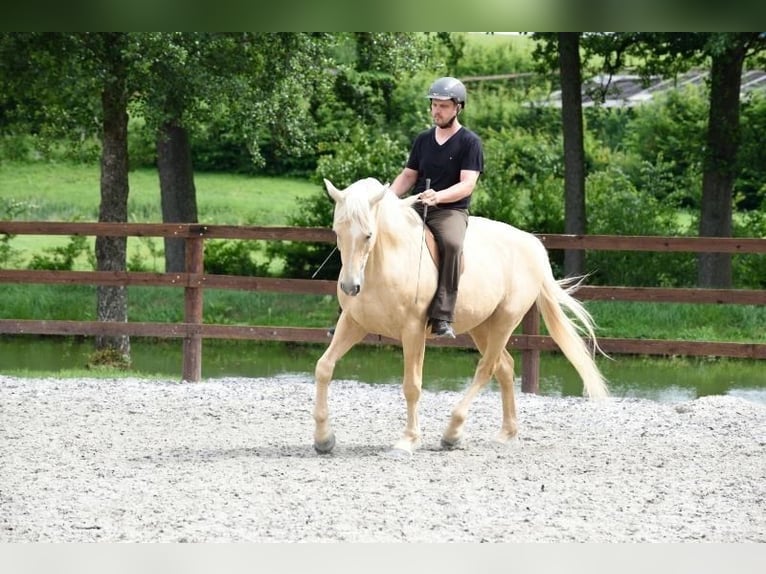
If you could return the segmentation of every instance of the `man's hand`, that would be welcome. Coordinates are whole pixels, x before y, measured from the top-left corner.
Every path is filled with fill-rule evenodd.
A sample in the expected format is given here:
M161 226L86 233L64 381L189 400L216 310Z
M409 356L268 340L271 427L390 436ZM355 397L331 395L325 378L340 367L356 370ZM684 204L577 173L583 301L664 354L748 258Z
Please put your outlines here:
M419 198L422 203L428 206L436 206L438 203L438 196L437 192L432 189L428 189L419 194Z

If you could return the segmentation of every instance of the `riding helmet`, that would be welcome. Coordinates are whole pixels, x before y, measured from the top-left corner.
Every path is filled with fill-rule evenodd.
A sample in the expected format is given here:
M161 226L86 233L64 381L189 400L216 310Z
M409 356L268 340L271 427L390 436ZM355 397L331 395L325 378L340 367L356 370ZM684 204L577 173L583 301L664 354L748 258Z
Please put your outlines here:
M430 99L447 100L452 100L465 107L466 99L466 89L463 83L459 80L453 77L443 77L434 81L430 87L426 97Z

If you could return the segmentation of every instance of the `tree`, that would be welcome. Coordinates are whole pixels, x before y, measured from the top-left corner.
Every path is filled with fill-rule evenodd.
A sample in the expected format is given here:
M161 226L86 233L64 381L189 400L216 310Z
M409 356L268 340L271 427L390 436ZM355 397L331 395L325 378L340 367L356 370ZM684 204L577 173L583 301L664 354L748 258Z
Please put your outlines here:
M102 73L103 82L101 91L102 115L101 199L99 213L99 222L126 222L129 189L127 132L128 124L128 62L126 57L128 37L125 33L106 33L83 37L83 47L92 54L93 62ZM98 286L97 291L97 313L100 321L126 322L128 313L126 288L122 286ZM96 238L96 258L98 271L124 271L126 267L127 237L104 237ZM96 349L110 348L119 352L125 360L130 361L130 341L128 336L96 337Z
M740 136L740 92L742 71L746 58L766 49L766 35L759 32L735 33L634 33L634 53L642 59L642 73L661 73L666 76L695 65L709 62L710 68L709 88L710 100L703 167L702 190L699 235L707 237L730 237L732 233L733 193L737 172L737 158ZM703 253L698 256L698 286L710 288L730 288L732 284L732 270L731 255L727 253Z
M558 45L561 88L564 161L565 225L565 234L585 234L587 230L585 191L585 161L582 106L582 84L580 60L580 33L558 33ZM585 274L585 250L580 250L565 250L564 271L566 276L579 276Z
M749 44L753 40L745 34L727 34L712 38L706 46L712 61L710 78L710 103L703 172L701 208L699 233L700 237L730 237L732 233L733 188L736 177L736 162L740 139L740 92L742 71ZM699 287L730 288L732 284L732 263L730 254L720 253L701 253L698 257L698 283Z
M331 126L322 131L323 139L320 145L323 152L318 160L315 179L328 178L336 185L345 186L362 177L374 176L390 182L406 161L410 132L402 142L401 132L397 133L397 120L401 122L402 109L396 107L392 97L393 87L425 67L431 58L431 39L420 34L406 33L354 33L339 35L339 49L345 49L345 53L335 61L334 97L322 102L317 111L318 116L327 119L325 124ZM340 267L338 256L327 258L329 251L326 244L318 243L271 244L267 250L272 256L284 258L284 275L296 277L336 278ZM316 195L299 202L299 208L288 223L298 226L330 226L332 222L332 205L322 187ZM426 110L425 88L419 86L417 102L425 102L419 108Z
M544 72L556 69L559 74L561 93L561 113L563 137L564 176L564 229L567 234L585 234L587 230L584 136L582 102L582 79L580 45L581 33L535 33L534 37L538 42L534 54L536 59ZM564 272L566 276L579 276L585 274L585 250L566 250L564 254Z
M96 133L102 142L99 222L123 222L127 220L128 176L127 117L128 94L133 90L133 70L138 55L130 34L123 33L3 33L0 37L1 86L6 99L10 103L10 115L32 126L41 133L72 139L87 137ZM97 288L97 313L99 321L127 321L127 298L125 288L102 286ZM126 269L126 237L99 237L96 242L97 269L101 271L121 271ZM96 338L97 349L113 349L128 362L130 354L130 342L127 336Z
M325 34L283 33L152 33L138 36L147 64L143 70L141 91L137 108L157 135L157 164L160 183L163 222L197 222L198 218L190 139L196 130L207 123L219 112L227 116L235 136L248 143L254 162L260 161L257 140L259 133L267 132L273 145L296 157L307 150L308 102L317 87L326 81L327 67L322 64L333 38ZM185 267L184 240L167 238L165 242L166 271L182 271Z
M737 173L737 156L740 134L739 116L741 73L747 56L762 52L766 46L766 34L759 32L738 33L606 33L584 34L582 41L587 62L594 55L602 59L604 69L610 74L622 69L628 57L633 57L632 62L644 77L656 74L670 77L695 65L710 64L710 101L703 169L702 194L699 235L711 237L730 237L732 232L733 191ZM698 284L702 287L732 287L731 254L708 253L698 255ZM551 34L538 34L539 38L547 41L547 47L537 52L550 57Z

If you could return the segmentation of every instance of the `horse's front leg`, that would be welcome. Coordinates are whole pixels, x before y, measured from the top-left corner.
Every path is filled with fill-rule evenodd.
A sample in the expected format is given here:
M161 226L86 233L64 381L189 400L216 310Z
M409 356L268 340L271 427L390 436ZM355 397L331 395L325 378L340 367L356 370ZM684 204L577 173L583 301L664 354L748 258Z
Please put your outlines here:
M425 334L422 328L410 335L402 337L403 356L404 362L403 391L407 406L407 418L405 428L402 436L393 446L392 454L411 454L420 443L421 435L418 414L418 406L421 394L422 382L422 373L425 350Z
M335 437L329 420L328 391L336 363L357 343L363 339L367 332L345 312L341 312L331 343L317 362L315 369L315 379L316 389L314 415L315 424L314 447L318 454L325 454L330 453L335 445Z

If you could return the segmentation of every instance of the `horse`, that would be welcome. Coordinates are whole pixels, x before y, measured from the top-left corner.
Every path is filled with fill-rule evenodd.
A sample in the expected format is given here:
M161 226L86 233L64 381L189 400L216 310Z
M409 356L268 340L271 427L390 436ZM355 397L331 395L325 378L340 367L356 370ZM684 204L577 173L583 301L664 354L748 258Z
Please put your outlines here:
M429 232L412 205L420 199L415 194L401 199L376 178L364 178L341 190L324 178L326 192L334 202L333 228L342 263L336 291L341 311L330 344L315 365L314 448L318 454L331 453L336 441L329 417L328 391L336 363L370 332L400 341L403 354L403 391L407 407L406 425L400 438L392 445L391 454L410 455L422 442L418 414L426 340L432 336L427 325L426 311L437 285L438 267L422 246ZM470 215L463 248L462 270L453 325L456 333L468 333L481 354L472 381L461 400L455 406L440 442L444 449L456 448L462 437L471 402L494 375L500 387L503 420L496 440L503 444L518 436L514 387L514 360L506 348L512 333L535 302L552 337L579 374L589 399L608 397L608 387L594 360L598 348L593 317L572 294L582 279L555 280L544 244L534 235L502 222Z

